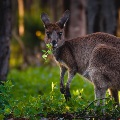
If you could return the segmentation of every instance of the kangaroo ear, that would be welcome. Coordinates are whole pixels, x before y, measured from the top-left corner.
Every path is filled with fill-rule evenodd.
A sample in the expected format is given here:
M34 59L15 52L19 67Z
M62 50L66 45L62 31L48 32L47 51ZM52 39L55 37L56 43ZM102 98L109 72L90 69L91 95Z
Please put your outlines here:
M41 18L45 26L46 27L50 22L50 20L47 14L46 13L42 13L41 16Z
M70 11L68 10L66 10L63 15L58 22L55 22L61 27L59 28L64 28L66 24L66 23L68 20L70 16Z

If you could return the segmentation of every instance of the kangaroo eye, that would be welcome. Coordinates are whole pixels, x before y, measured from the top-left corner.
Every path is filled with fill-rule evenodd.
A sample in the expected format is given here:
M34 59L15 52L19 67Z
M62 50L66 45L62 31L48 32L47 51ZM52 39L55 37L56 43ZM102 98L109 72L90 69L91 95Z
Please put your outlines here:
M46 32L47 35L50 35L50 32Z
M50 32L46 32L48 38L50 38L50 34L52 34Z

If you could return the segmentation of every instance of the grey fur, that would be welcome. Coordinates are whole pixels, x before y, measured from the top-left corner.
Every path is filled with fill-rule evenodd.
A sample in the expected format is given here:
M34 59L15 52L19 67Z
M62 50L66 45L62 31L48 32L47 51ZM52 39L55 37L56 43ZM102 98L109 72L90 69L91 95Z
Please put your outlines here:
M45 29L46 32L49 31L51 32L51 36L53 31L57 33L61 32L63 33L60 38L58 35L57 43L58 47L57 45L53 50L53 55L61 70L60 85L60 90L65 96L66 100L67 100L71 97L70 92L70 84L72 80L76 73L82 74L86 75L89 79L94 85L95 89L95 97L96 99L100 98L104 98L107 89L110 89L111 93L111 94L114 98L117 104L118 104L118 90L120 90L120 42L120 38L114 36L106 33L102 33L100 32L91 34L81 37L76 38L69 40L65 40L64 37L64 29L60 29L62 28L57 23L53 24L52 23L48 25L46 25L48 29ZM64 86L64 76L67 69L68 73L68 80L66 86ZM45 41L47 43L51 43L52 41L50 37L48 38L46 34ZM64 18L68 19L68 18L64 16ZM100 104L98 100L98 105Z

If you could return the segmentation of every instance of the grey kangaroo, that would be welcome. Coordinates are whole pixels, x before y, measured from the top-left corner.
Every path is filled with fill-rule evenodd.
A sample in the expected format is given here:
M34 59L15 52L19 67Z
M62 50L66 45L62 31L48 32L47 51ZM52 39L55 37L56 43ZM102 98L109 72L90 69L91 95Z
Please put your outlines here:
M62 94L64 94L66 101L67 99L68 101L71 96L70 91L70 84L72 80L76 73L82 74L83 75L89 79L94 85L95 93L95 98L98 99L105 98L106 91L109 89L111 94L113 97L116 103L119 104L118 94L118 90L120 90L120 38L114 36L106 33L99 32L76 38L69 40L65 40L64 35L64 31L65 25L68 20L70 16L70 13L67 9L63 15L58 22L54 23L51 23L49 18L46 13L41 13L41 18L44 24L45 30L45 42L46 44L51 43L52 45L53 51L53 55L60 68L60 90ZM68 79L65 87L64 83L64 76L67 70L68 72ZM98 101L98 106L100 103L100 101ZM104 105L104 100L103 103Z

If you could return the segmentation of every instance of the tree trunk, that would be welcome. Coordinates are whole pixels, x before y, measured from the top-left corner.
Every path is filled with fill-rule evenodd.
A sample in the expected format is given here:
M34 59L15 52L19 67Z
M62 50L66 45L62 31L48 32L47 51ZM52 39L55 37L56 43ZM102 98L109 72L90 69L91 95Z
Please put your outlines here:
M62 0L63 13L64 12L67 10L70 10L70 7L71 2L70 1L72 0ZM69 38L69 30L70 20L70 18L66 24L65 31L65 37L68 38ZM71 12L72 11L70 11L70 12Z
M120 0L116 0L116 4L117 14L117 26L116 35L120 37Z
M6 79L6 78L8 71L9 61L10 49L10 45L11 29L11 0L0 0L0 81L5 81Z
M70 20L69 37L71 38L78 37L86 34L86 16L85 11L86 11L85 7L86 3L86 0L71 0L71 8L70 6L71 16Z
M31 7L33 3L33 0L25 0L23 1L24 3L24 7L25 11L30 12L31 11Z
M51 7L53 18L53 22L56 22L58 17L57 11L57 7L58 3L57 5L58 2L55 0L50 0Z
M59 17L59 15L61 15L63 9L61 9L62 5L62 1L60 0L49 0L49 2L50 6L47 7L50 7L51 11L52 18L52 22L54 22L54 23L58 21Z
M99 32L99 31L103 32L112 33L110 34L115 34L116 30L117 22L117 17L116 19L117 13L115 5L115 0L88 0L87 6L88 10L88 14L86 15L88 15L87 19L88 23L88 33Z

